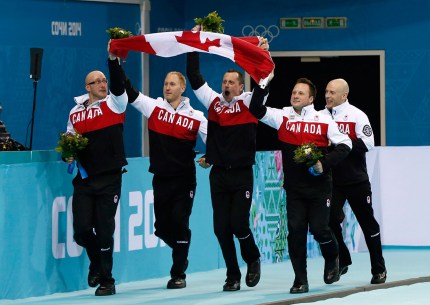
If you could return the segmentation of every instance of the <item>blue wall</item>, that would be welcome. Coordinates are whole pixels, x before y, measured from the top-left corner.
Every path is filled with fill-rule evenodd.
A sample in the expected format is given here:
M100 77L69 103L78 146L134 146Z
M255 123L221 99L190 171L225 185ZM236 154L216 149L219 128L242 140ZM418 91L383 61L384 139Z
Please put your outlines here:
M361 50L386 50L386 144L392 146L421 145L430 145L430 122L427 118L427 110L430 106L430 51L430 1L422 0L403 1L399 0L327 1L296 0L292 1L270 0L263 2L259 1L239 2L223 0L203 2L187 1L183 7L184 15L184 29L190 29L194 25L193 18L204 16L215 9L225 21L224 25L226 34L234 36L242 36L242 29L246 24L255 27L261 25L268 27L272 25L278 26L281 17L343 16L348 18L348 29L320 29L280 30L280 34L271 42L270 49L274 51L304 51ZM229 61L204 54L201 58L202 71L209 84L215 89L220 88L222 76L225 70L235 66ZM171 12L164 13L164 8L169 6L170 0L157 0L152 2L151 19L151 31L155 32L159 28L167 28L178 25L171 22ZM366 80L363 76L362 88L356 88L353 90L366 90ZM177 58L177 66L185 62L185 57ZM158 79L157 71L151 70L152 79ZM292 88L292 84L285 84L287 88ZM188 96L193 97L193 93L187 91Z
M46 150L55 148L60 132L65 131L69 112L74 104L73 97L85 93L84 80L87 73L93 70L100 70L108 75L107 61L107 48L108 37L105 30L117 26L126 28L136 33L140 28L140 5L71 1L39 0L0 1L0 26L3 30L0 51L0 69L1 73L0 90L0 100L3 110L0 116L12 138L24 144L28 147L30 143L30 123L33 104L33 82L30 78L30 47L44 48L41 79L38 81L37 88L33 143L33 150ZM140 132L141 128L140 117L136 112L128 112L126 127L126 149L128 156L139 156L141 149ZM140 55L131 53L125 65L130 78L137 81L141 79ZM69 23L76 25L76 31L68 31L72 28Z

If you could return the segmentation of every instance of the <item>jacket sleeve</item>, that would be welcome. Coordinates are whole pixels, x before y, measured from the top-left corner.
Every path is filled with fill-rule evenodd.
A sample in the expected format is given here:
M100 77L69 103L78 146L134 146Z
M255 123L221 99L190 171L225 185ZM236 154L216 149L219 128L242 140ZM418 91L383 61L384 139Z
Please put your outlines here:
M205 116L202 113L202 119L201 119L199 128L198 133L204 143L206 144L207 136L207 130L208 122Z
M187 53L187 64L186 71L188 79L193 90L197 90L198 89L204 85L205 81L203 77L200 72L199 56L198 52L191 52Z
M319 161L322 163L323 168L323 172L325 172L330 169L336 165L341 161L347 157L351 150L350 146L347 145L342 143L335 146L335 148L331 151L323 158Z
M107 103L109 107L113 112L118 113L122 113L126 111L127 103L128 100L126 91L125 90L125 74L121 67L118 59L112 60L108 59L108 63L110 78L110 94L108 100L107 98Z
M355 128L355 132L358 138L352 140L352 149L351 153L361 155L366 153L374 148L374 136L373 131L368 118L364 112L359 111L357 115Z
M132 103L136 100L139 95L139 91L133 87L133 86L130 80L126 74L122 66L120 66L120 71L121 69L122 76L121 76L124 81L125 89L126 92L128 97L128 103Z
M324 172L330 169L336 165L341 161L347 157L350 152L352 148L352 141L348 136L344 134L339 131L337 123L330 117L328 122L329 126L328 131L328 138L334 147L334 149L329 152L325 157L320 160L323 166L323 170Z
M255 86L255 87L253 91L252 96L249 107L250 112L259 120L264 117L267 111L267 109L264 103L265 98L269 91L267 86L265 89L261 89L259 86Z
M128 78L126 76L125 83L125 89L127 93L128 99L128 103L132 103L136 100L139 95L139 91L133 87L133 86Z
M125 91L125 74L122 69L119 63L119 59L112 60L108 59L108 63L110 78L110 90L113 95L117 96L121 96Z
M360 155L367 152L368 150L367 146L366 145L362 139L358 138L359 139L352 139L352 149L351 153Z

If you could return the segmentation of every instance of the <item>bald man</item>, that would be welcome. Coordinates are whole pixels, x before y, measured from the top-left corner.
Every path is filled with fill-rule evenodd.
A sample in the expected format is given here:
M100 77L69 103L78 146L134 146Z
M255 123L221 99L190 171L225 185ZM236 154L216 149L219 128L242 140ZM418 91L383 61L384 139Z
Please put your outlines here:
M71 109L67 124L67 131L80 134L88 139L88 145L75 156L65 159L69 164L78 160L78 171L73 180L73 199L72 203L74 236L76 243L85 248L90 261L88 277L88 286L93 287L98 287L95 292L95 296L108 296L116 293L115 280L112 276L115 221L115 216L121 193L123 167L128 164L125 156L123 138L123 127L128 100L124 85L125 77L119 62L116 57L109 55L108 65L110 80L110 94L108 87L108 80L102 71L91 71L85 78L85 94L75 97L75 106Z
M380 284L385 282L387 273L382 252L380 228L373 211L371 185L368 177L365 153L374 148L374 136L367 114L348 102L349 84L343 79L334 79L327 84L325 92L326 107L322 112L331 115L338 125L341 132L348 135L352 141L352 151L346 158L333 168L333 195L330 219L330 226L339 244L339 263L340 275L345 274L352 263L349 251L343 240L341 223L344 219L343 206L347 200L362 229L369 252L371 263L371 271L372 275L371 284Z

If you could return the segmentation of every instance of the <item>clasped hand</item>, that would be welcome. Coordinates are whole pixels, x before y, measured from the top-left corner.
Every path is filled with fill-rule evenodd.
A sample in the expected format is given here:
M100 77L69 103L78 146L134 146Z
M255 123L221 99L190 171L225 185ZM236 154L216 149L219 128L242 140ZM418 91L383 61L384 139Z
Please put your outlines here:
M318 176L322 174L323 172L323 168L322 163L318 160L316 164L310 167L309 167L308 171L309 171L311 175L316 176Z
M73 163L75 159L73 158L75 157L67 157L69 158L65 158L65 161L69 164Z
M201 167L206 169L210 167L211 165L212 164L206 163L206 161L205 157L201 157L200 159L196 161Z

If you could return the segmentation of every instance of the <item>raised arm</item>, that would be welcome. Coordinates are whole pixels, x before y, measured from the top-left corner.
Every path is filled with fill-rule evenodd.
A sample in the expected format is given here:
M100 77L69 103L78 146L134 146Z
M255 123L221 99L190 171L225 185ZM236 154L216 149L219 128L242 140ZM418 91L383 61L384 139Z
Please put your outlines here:
M254 90L253 91L252 96L249 107L250 112L258 119L260 120L261 119L265 116L267 111L267 107L264 105L264 101L269 92L268 87L262 89L258 86L255 86Z
M110 89L111 97L108 101L109 106L117 113L125 112L128 100L127 95L125 88L125 74L120 65L119 58L109 53L108 65L110 77ZM109 52L110 43L109 41L108 48Z
M144 95L138 90L133 86L130 80L127 76L124 70L121 68L123 75L124 80L125 78L125 88L128 98L128 103L130 104L145 116L148 117L149 113L152 111L153 107L152 105L153 99L150 98Z
M197 90L198 89L204 85L205 81L203 77L200 72L200 68L199 53L197 52L189 52L191 53L187 53L187 65L186 69L187 77L193 90Z
M136 89L133 86L127 76L125 76L125 89L127 93L128 97L128 103L133 103L138 97L140 92Z

